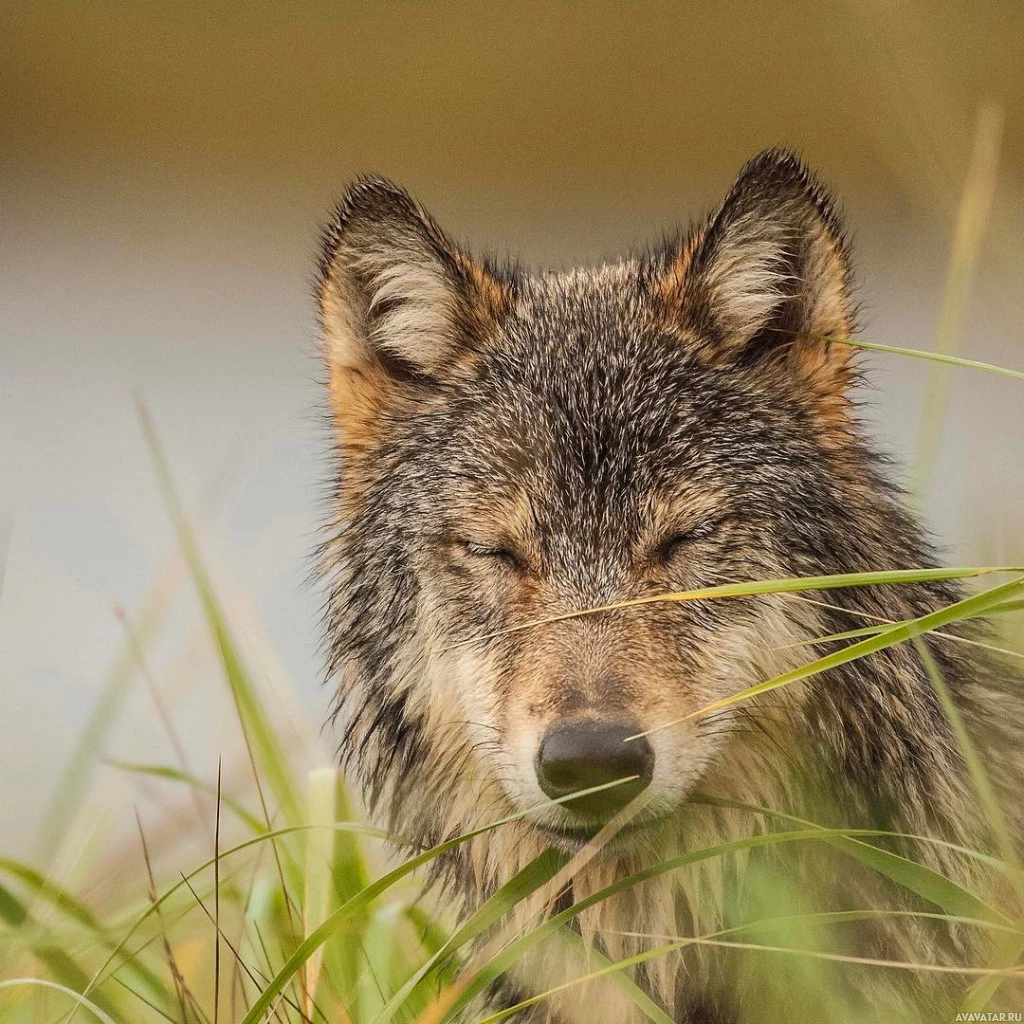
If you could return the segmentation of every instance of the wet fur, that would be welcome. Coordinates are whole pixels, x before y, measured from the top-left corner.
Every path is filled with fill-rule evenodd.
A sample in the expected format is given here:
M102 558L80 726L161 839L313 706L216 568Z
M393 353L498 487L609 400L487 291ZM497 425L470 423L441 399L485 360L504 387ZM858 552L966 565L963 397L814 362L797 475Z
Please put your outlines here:
M849 255L836 207L819 181L790 153L776 149L751 160L716 215L651 252L599 268L538 275L469 259L402 190L378 178L353 185L325 232L318 291L338 456L333 515L321 554L329 591L325 628L341 752L386 826L420 850L539 802L531 763L545 725L566 716L621 715L650 728L836 648L792 644L871 623L916 617L960 598L953 583L847 589L820 595L835 611L788 596L646 606L465 643L516 624L630 597L722 582L936 565L936 557L857 420L849 397L857 375L850 348L823 339L854 333ZM652 735L661 774L652 785L655 820L636 840L592 861L571 883L576 900L662 858L769 828L756 814L710 807L689 798L709 794L811 817L823 824L868 825L977 845L986 842L962 758L913 645L900 645L725 712ZM719 859L612 898L579 916L580 932L615 959L659 943L618 933L701 934L723 927L744 861ZM467 912L553 842L528 818L466 843L439 864L439 880ZM731 959L714 951L662 957L635 977L682 1020L733 1020ZM993 669L962 644L929 640L927 646L972 728L996 750L1011 742L993 726ZM568 989L522 1019L615 1024L635 1019L635 1009L613 984ZM831 907L914 903L847 862L817 852L804 871L835 867ZM919 956L957 950L961 940L905 923L887 927L864 925L858 949ZM526 960L495 998L518 999L587 970L570 956L543 950ZM907 842L900 851L974 885L970 863L933 845ZM483 544L513 549L515 562L473 556L463 544L467 532ZM683 533L682 554L662 564L658 545L671 532Z

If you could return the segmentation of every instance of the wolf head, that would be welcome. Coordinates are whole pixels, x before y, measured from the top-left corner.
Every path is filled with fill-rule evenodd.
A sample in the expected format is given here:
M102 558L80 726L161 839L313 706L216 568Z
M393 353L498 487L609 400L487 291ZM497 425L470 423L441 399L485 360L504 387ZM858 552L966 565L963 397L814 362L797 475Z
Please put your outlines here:
M332 585L326 624L343 739L370 792L423 841L615 779L622 785L532 813L533 826L554 842L570 845L643 790L646 820L672 813L704 778L733 759L751 715L739 711L687 720L689 714L780 669L790 644L807 636L811 611L785 598L656 604L578 618L558 618L594 606L719 583L854 569L868 561L847 519L867 486L846 392L854 376L849 347L834 341L853 332L849 261L839 217L825 190L791 153L769 150L746 164L719 210L708 221L650 253L599 268L537 275L472 260L404 191L379 178L353 185L325 236L318 292L339 461L333 526L324 552Z

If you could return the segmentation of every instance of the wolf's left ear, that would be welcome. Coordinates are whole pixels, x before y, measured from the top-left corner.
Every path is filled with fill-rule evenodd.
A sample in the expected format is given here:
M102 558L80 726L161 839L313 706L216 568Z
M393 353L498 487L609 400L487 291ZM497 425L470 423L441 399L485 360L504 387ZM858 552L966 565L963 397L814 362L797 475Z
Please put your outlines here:
M335 414L345 443L364 444L379 419L438 383L456 378L468 366L493 327L506 299L504 288L485 268L467 258L406 192L384 179L362 179L350 188L325 232L316 288Z
M850 347L826 342L825 337L849 337L854 331L855 312L850 294L851 271L843 230L834 202L818 180L791 151L776 149L763 152L745 165L719 211L671 257L658 285L671 317L693 337L712 361L752 365L762 360L789 365L822 397L842 394L852 374Z

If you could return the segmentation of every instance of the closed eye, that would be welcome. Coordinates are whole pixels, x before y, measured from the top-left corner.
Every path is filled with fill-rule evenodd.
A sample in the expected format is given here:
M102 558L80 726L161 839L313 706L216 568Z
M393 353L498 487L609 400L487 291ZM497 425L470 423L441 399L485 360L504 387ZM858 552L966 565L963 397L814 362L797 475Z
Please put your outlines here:
M711 537L717 532L721 524L720 520L708 520L688 530L681 530L667 536L655 549L655 558L663 564L669 563L688 546L697 542Z
M457 547L464 553L474 559L496 561L504 564L510 568L521 570L524 564L520 556L509 548L501 546L491 546L468 540L457 541Z

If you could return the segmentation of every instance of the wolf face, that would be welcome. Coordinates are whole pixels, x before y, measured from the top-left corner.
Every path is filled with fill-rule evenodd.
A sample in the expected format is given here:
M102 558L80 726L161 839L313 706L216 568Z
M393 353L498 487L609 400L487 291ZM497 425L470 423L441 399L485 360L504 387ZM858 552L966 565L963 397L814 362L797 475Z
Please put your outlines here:
M750 718L737 710L660 729L787 666L787 646L807 636L815 615L781 598L651 605L578 618L558 617L600 605L723 582L843 570L866 561L847 531L855 437L848 412L849 348L826 340L852 333L848 257L835 209L818 182L788 152L770 151L749 162L713 219L651 253L601 268L537 276L470 260L406 194L383 179L364 180L350 190L325 238L319 295L340 461L335 528L326 549L334 586L327 624L346 740L369 789L401 816L404 800L439 799L448 829L473 825L473 811L518 810L620 778L623 784L531 815L549 841L571 847L621 805L644 790L642 823L673 814L702 779L729 759L730 740ZM438 827L437 808L411 814Z

